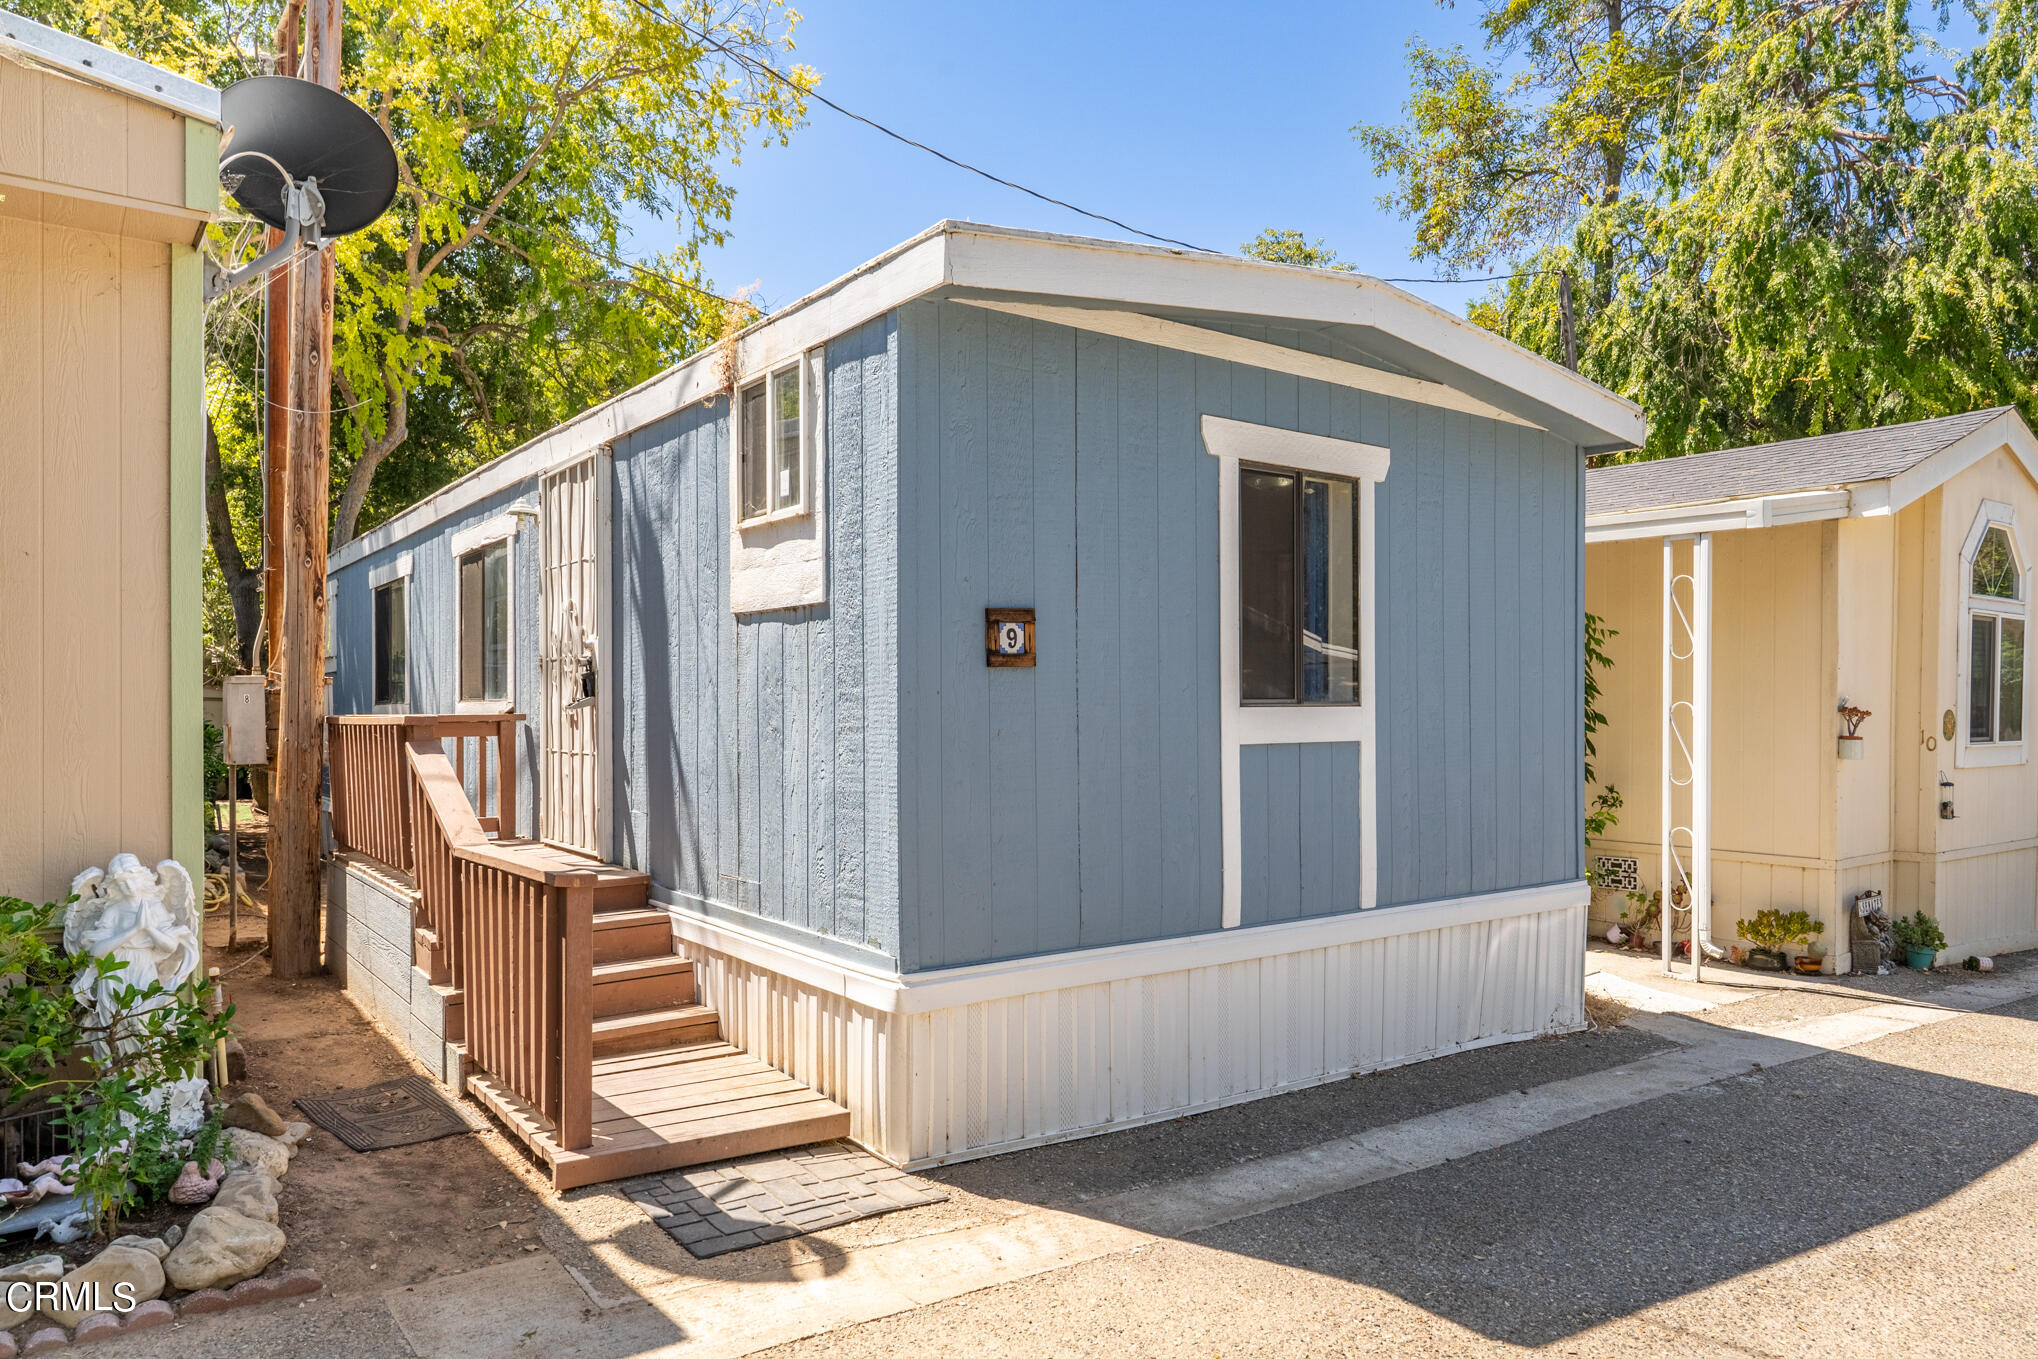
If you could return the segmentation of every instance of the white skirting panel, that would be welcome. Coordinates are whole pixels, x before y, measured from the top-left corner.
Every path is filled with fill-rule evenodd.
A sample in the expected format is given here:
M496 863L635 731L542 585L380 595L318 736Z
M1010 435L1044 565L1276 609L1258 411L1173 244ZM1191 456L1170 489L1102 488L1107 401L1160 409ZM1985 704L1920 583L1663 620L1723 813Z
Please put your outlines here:
M721 1010L725 1038L850 1108L853 1139L899 1165L929 1166L1150 1122L1467 1049L1582 1028L1586 894L1583 883L1118 949L904 977L885 977L682 911L674 916L680 947L694 961L702 1000Z
M1187 970L1043 991L911 1015L905 1019L912 1074L910 1131L903 1164L934 1165L1162 1119L1471 1048L1582 1027L1584 906L1553 910Z
M715 946L716 938L680 916L679 932L682 951L694 961L697 998L720 1011L724 1039L850 1109L851 1138L887 1156L884 1126L889 1113L904 1102L893 1090L904 1070L895 1063L894 1029L899 1017L848 998L840 988L747 961Z

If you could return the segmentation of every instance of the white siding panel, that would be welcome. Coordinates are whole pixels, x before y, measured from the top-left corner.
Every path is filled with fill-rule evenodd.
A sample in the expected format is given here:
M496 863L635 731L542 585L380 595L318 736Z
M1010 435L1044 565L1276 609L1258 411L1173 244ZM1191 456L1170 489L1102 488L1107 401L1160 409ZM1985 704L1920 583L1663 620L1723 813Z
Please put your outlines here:
M910 1145L870 1145L891 1159L921 1167L1166 1118L1468 1048L1577 1029L1583 1023L1583 905L1256 960L1039 992L1009 1000L962 1005L913 1016L905 1029L916 1049Z

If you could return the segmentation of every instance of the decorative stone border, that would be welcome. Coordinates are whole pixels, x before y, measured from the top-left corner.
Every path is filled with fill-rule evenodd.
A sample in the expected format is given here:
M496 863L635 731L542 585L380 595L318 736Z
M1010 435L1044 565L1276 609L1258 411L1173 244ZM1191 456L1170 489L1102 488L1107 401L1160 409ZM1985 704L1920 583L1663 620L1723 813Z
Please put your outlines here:
M33 1356L168 1324L177 1319L207 1315L286 1298L319 1293L323 1287L322 1276L310 1269L298 1269L271 1276L258 1276L243 1281L226 1290L206 1289L193 1292L174 1303L159 1299L144 1302L125 1315L103 1312L84 1318L72 1332L51 1324L31 1331L19 1345L11 1332L0 1330L0 1359Z

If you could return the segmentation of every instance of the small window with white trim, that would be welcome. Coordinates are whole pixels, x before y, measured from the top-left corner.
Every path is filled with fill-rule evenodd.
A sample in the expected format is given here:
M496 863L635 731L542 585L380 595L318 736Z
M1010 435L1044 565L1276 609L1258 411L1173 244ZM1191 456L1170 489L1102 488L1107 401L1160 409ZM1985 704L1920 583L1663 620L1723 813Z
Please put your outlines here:
M1360 487L1356 481L1310 472L1245 465L1239 471L1240 701L1252 704L1360 704Z
M739 389L736 405L738 459L739 523L743 524L801 514L807 507L809 424L803 382L806 363L797 360Z
M407 703L407 578L399 578L374 588L372 597L373 661L373 703L379 707L398 707Z
M458 559L459 699L462 703L504 703L510 698L510 651L509 540L501 539L466 553Z
M2027 604L2024 598L2022 565L2008 526L1994 522L1983 533L1969 565L1967 627L1967 740L1969 745L2008 745L2022 742L2024 721L2024 668Z

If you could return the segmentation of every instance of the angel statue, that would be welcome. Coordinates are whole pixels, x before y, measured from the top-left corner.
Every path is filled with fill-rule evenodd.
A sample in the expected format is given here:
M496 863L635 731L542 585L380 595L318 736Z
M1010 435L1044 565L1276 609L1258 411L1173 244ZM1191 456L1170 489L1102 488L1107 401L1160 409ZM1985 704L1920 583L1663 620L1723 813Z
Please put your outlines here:
M160 981L163 991L139 1003L137 1014L170 1004L172 992L196 971L202 956L202 928L189 875L175 860L163 860L152 873L131 853L116 854L105 870L90 868L74 877L71 891L79 898L67 912L62 942L72 957L111 956L121 965L102 975L96 967L84 967L73 982L74 994L92 1010L101 1029L108 1030L126 1014L119 997L125 986L144 988ZM111 1035L121 1051L133 1051L141 1045L131 1037ZM107 1042L95 1043L102 1056L110 1054Z

